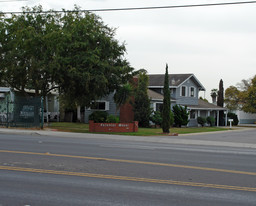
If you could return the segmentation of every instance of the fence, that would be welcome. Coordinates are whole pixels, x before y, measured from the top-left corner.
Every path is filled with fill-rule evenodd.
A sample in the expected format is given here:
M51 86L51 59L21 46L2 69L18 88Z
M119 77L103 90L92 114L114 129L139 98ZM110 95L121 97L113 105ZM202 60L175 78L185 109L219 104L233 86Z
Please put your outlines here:
M33 97L15 96L14 102L13 100L12 102L8 96L0 101L0 125L8 127L38 127L43 126L43 121L42 114L41 114L43 110L42 101L40 97Z

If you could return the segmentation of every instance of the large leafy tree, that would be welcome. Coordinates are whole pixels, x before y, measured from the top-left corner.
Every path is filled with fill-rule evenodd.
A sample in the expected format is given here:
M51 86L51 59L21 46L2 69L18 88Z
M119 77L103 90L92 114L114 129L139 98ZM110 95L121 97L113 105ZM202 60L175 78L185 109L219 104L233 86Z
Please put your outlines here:
M252 79L248 80L242 80L239 84L238 82L237 87L233 86L231 86L225 90L225 101L227 105L227 107L231 110L235 110L240 109L246 112L251 113L256 113L256 77L255 75Z
M45 96L53 89L58 89L65 101L77 106L81 105L89 107L92 101L107 95L117 89L128 81L133 75L133 69L124 57L126 51L124 43L119 43L115 38L115 29L111 28L104 24L101 18L93 13L80 11L78 7L75 7L75 12L70 12L63 10L63 14L50 11L44 13L41 6L37 6L32 8L24 7L22 15L0 16L0 81L6 85L25 93L25 88L34 89L37 96Z
M148 87L148 77L146 73L147 72L142 72L139 74L138 81L138 85L135 90L134 101L133 107L134 109L134 119L139 122L139 126L142 127L149 127L149 122L151 113L150 102L147 91Z
M121 44L114 38L115 34L115 29L109 27L104 24L100 17L92 13L86 12L81 12L78 10L74 13L66 13L61 20L63 25L62 48L59 52L58 56L59 58L61 78L59 84L61 86L62 92L68 96L69 100L74 101L85 106L90 106L92 100L95 100L100 98L119 88L120 85L127 83L132 76L133 67L132 69L124 57L125 52L126 52L124 44Z
M240 92L235 86L231 86L229 87L225 90L225 100L226 106L229 110L234 111L238 109L239 107L240 98L239 100Z
M27 7L23 9L24 14L18 15L13 15L9 17L2 16L0 26L0 50L1 54L0 71L0 78L5 85L14 88L19 91L25 93L25 89L34 89L37 96L45 96L50 91L55 88L55 77L58 75L55 73L56 63L56 53L60 32L59 15L55 13L41 13L43 7L39 6L31 9Z
M164 83L164 97L163 102L162 119L163 117L162 124L162 129L164 133L170 133L170 110L171 112L170 105L171 107L170 100L170 95L169 80L168 69L168 65L166 64L165 78Z
M247 91L245 91L240 94L240 98L242 99L243 103L242 110L249 113L256 113L256 74L253 79L252 79Z

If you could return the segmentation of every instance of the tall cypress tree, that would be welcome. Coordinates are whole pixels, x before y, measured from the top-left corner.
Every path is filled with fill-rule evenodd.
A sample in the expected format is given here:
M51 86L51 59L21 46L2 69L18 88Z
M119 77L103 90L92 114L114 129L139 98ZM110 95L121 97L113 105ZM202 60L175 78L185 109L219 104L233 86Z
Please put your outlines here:
M217 100L217 106L223 107L224 103L224 91L223 84L223 80L221 79L219 83L218 97Z
M219 88L217 100L217 106L223 107L224 105L224 93L223 80L221 79L219 83ZM220 126L224 126L224 112L222 111L220 111L219 116L220 114L219 119L219 124Z
M163 120L162 125L162 129L164 133L170 133L170 94L169 81L168 68L168 64L166 64L166 68L164 84L164 94L163 107L162 114Z

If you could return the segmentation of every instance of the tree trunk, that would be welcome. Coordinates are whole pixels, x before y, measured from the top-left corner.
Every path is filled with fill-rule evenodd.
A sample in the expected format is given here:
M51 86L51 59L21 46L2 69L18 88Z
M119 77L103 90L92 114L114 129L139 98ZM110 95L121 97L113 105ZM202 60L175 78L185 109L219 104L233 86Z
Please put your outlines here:
M81 122L81 107L79 104L77 107L77 122Z

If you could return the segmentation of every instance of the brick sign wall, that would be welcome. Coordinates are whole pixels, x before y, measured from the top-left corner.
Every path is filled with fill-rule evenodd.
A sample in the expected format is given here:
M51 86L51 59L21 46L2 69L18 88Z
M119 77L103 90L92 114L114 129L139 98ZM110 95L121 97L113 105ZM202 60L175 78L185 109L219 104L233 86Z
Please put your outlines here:
M136 121L132 123L94 123L94 121L89 121L89 131L92 132L137 132L138 130L138 122Z

